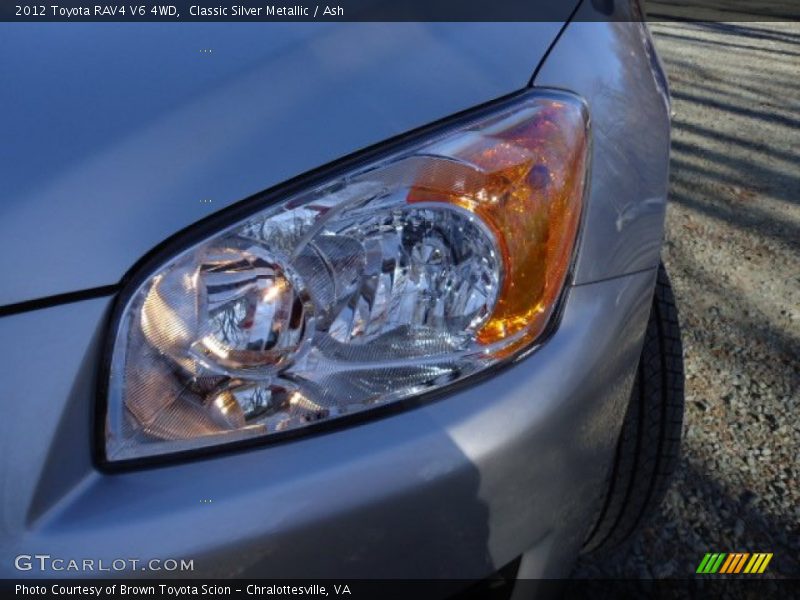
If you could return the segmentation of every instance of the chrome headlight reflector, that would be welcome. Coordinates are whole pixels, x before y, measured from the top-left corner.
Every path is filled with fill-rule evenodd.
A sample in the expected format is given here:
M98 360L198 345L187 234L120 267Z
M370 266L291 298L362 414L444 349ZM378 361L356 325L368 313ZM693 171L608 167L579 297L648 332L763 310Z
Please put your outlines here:
M104 444L108 462L131 460L255 438L267 438L372 409L446 386L485 369L533 345L552 315L567 274L579 224L588 157L588 119L582 102L566 92L528 92L478 117L447 128L392 153L268 205L168 259L132 290L119 310L109 371Z

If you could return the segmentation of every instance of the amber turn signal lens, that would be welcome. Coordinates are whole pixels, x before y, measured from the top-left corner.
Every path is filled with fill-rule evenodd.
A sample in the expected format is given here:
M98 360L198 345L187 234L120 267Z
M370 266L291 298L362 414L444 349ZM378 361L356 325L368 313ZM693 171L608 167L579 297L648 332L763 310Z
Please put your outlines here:
M490 317L478 332L478 341L485 346L513 338L512 345L503 347L504 354L532 341L541 334L553 312L568 272L579 226L586 179L589 143L587 114L581 101L564 98L540 98L526 111L502 118L479 135L465 134L458 144L451 141L441 149L442 159L421 172L407 197L408 202L443 202L455 204L476 214L496 236L502 256L504 275L498 299Z

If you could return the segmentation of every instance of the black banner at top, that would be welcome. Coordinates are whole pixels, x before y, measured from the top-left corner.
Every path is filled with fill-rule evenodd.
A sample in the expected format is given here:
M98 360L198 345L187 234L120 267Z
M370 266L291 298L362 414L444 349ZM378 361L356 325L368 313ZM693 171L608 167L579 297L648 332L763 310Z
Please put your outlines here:
M800 0L404 0L334 0L329 2L290 0L284 3L266 0L5 0L0 5L0 21L14 22L288 22L339 21L343 22L464 21L517 22L565 21L582 2L581 10L574 12L574 19L586 21L676 20L687 21L792 21L800 19Z

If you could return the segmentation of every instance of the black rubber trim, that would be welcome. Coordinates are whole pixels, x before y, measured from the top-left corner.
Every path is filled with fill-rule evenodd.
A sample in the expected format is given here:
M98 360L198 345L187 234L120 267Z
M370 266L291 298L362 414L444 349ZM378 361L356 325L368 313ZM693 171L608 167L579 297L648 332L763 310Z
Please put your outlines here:
M108 296L115 294L120 291L121 285L119 284L97 287L74 292L64 293L26 301L0 306L0 317L8 316L25 312L43 309L59 305L71 303Z
M650 314L628 408L620 434L614 461L610 471L607 494L596 522L584 547L584 551L594 553L623 546L662 500L677 464L680 451L684 404L684 377L682 349L677 311L666 271L662 264L658 270Z
M661 403L660 418L660 423L657 449L655 455L655 464L653 470L654 475L650 481L643 504L643 508L635 520L621 536L626 539L639 527L654 499L654 493L659 482L659 468L662 462L662 456L666 445L667 435L667 401ZM669 374L667 370L666 351L664 340L664 330L660 305L657 300L653 305L653 310L655 325L658 331L659 360L661 365L660 377L662 394L666 396L668 392L668 378ZM640 386L640 405L643 412L646 405L646 398L644 392L644 386ZM640 428L644 425L642 417L640 419ZM640 443L643 436L639 435Z

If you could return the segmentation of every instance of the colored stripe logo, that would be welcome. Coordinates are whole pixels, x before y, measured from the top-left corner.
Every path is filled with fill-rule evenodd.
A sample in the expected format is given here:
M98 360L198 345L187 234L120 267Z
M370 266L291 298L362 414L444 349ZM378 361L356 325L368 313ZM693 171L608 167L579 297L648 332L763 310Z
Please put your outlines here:
M759 574L764 573L769 563L773 556L773 553L706 553L696 570L696 574Z

